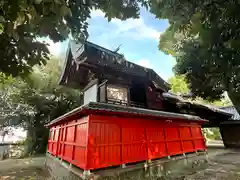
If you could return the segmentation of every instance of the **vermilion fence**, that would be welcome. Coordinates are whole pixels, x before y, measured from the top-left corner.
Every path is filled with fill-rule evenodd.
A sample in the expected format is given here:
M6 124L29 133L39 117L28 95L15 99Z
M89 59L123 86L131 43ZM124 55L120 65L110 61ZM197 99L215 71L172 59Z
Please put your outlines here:
M85 170L89 170L102 168L124 164L171 156L206 149L205 142L202 133L200 124L197 122L186 120L172 120L150 118L130 117L107 115L90 115L85 117L60 124L60 125L51 127L48 145L48 152L55 156L59 157Z

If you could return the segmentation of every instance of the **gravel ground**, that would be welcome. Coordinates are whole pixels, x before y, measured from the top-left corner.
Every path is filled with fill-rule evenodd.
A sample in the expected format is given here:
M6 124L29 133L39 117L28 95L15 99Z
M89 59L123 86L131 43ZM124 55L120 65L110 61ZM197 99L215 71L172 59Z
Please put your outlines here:
M221 155L211 156L211 152L210 151L209 160L209 164L208 168L199 171L192 174L181 177L178 179L187 180L240 180L240 151L234 151L233 149L233 151L220 154Z
M174 180L240 180L240 151L234 150L230 150L232 151L221 149L216 148L214 149L209 149L209 164L207 168L184 176L179 177ZM33 158L17 159L12 159L0 161L0 180L40 180L49 179L49 174L44 168L44 157L37 157Z
M45 170L44 165L45 157L36 157L32 158L16 159L11 159L0 161L0 180L40 180L49 179L49 175L47 171Z

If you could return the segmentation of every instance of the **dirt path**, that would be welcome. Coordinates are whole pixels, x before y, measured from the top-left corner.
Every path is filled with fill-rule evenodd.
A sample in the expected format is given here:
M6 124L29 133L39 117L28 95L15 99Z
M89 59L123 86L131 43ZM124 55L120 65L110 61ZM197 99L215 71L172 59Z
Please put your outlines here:
M40 180L49 179L49 175L47 171L44 168L44 164L45 158L43 157L34 157L34 158L14 159L10 159L2 161L0 161L0 180Z

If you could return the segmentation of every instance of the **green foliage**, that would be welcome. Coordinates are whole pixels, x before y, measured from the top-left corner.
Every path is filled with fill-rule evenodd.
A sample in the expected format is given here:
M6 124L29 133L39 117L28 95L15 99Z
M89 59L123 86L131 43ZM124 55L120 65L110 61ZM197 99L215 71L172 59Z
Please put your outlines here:
M190 91L188 87L188 84L187 84L184 76L180 75L178 76L174 76L169 79L168 82L170 84L171 88L171 92L175 93L186 94Z
M20 145L26 145L26 140L20 140L15 143L15 144Z
M88 26L87 19L91 17L91 10L95 9L99 9L106 13L105 17L110 21L113 18L118 18L124 20L128 18L135 18L139 17L140 5L147 7L147 0L132 0L130 1L122 0L56 0L9 0L0 2L0 49L1 59L0 72L3 72L8 75L10 74L14 76L25 76L31 72L34 65L40 65L45 64L49 58L49 53L46 42L38 40L43 37L49 37L52 41L57 42L65 40L70 36L77 41L84 39L88 36L87 29Z
M238 107L240 103L240 71L238 70L240 65L240 51L239 40L240 36L239 32L240 22L239 10L240 4L236 1L231 0L229 1L218 0L220 1L211 0L205 1L162 1L152 0L152 7L151 11L159 18L165 18L169 20L170 26L161 37L159 46L161 50L176 57L177 63L174 69L177 74L185 74L187 81L192 92L196 95L205 99L211 100L220 99L224 91L227 91L229 96L233 103L239 111Z
M221 140L222 138L221 139L221 134L219 128L204 128L204 132L207 138L207 139L214 140Z
M211 101L204 99L200 97L196 97L194 101L199 103L206 104L214 106L219 107L229 106L232 105L231 101L228 101L230 100L226 98L222 98L218 100Z
M171 89L170 91L177 94L185 95L190 92L189 85L187 83L186 79L184 75L176 75L178 76L174 76L169 79L168 81L169 85L170 83ZM206 99L204 99L200 97L195 97L194 95L193 99L194 97L193 101L196 102L200 103L207 104L220 107L232 105L228 98L224 97L219 100L210 101Z
M218 107L231 106L232 106L232 102L228 99L224 98L223 99L214 101L213 103L212 101L212 104Z
M1 92L5 94L6 100L5 99L1 101L1 106L3 109L0 121L0 125L5 126L19 126L23 127L28 130L28 137L26 142L28 149L27 151L30 153L41 153L45 152L46 148L47 141L48 135L48 130L43 126L48 122L53 119L81 105L82 93L79 91L60 86L58 84L58 80L60 76L61 70L61 65L59 61L53 59L48 62L46 66L39 66L35 68L33 73L23 80L19 78L14 78L15 83L11 83L5 84L5 88Z

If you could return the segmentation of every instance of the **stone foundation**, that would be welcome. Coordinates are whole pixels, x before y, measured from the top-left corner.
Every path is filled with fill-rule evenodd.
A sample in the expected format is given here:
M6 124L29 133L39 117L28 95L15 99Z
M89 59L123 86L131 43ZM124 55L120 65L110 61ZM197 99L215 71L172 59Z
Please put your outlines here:
M208 167L208 160L206 152L200 152L196 153L173 157L169 157L165 159L154 160L149 162L135 164L133 165L126 165L119 167L112 168L95 171L84 171L60 159L58 159L49 154L46 155L46 166L48 167L49 171L53 178L57 179L80 180L84 180L82 179L93 180L138 180L151 180L171 179L175 177L183 176L192 172L196 172L198 169L202 169Z

